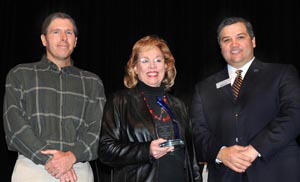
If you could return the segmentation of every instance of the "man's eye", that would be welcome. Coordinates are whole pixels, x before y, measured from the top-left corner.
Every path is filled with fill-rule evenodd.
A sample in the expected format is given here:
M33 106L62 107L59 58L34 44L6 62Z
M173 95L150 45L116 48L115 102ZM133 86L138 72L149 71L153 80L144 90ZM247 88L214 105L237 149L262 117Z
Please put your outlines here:
M223 39L223 41L224 43L229 42L229 39Z
M244 36L239 36L238 39L244 39L246 37Z

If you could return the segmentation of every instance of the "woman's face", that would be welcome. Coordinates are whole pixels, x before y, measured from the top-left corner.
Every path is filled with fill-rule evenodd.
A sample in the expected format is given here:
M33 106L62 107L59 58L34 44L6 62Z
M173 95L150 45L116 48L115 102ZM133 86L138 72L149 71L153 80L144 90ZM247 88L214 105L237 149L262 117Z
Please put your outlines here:
M134 68L135 72L138 76L139 80L152 87L159 87L165 75L166 70L167 66L164 59L163 55L161 51L158 47L155 46L140 52L139 55L138 61Z

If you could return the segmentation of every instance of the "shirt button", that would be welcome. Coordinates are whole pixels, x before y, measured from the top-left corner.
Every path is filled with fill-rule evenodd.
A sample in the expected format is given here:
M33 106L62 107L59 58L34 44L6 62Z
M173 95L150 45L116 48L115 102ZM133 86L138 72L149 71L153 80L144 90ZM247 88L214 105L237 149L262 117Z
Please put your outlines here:
M239 137L235 138L236 143L240 142L239 141L239 138L237 138Z

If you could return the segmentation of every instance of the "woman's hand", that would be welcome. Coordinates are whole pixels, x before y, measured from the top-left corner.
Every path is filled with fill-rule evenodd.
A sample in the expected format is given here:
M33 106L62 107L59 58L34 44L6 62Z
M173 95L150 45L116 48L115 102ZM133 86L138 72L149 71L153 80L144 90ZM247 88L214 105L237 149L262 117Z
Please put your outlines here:
M155 159L159 159L161 157L174 150L174 146L170 146L160 147L160 144L166 141L168 141L162 138L158 138L160 139L153 140L150 144L150 155L154 157Z

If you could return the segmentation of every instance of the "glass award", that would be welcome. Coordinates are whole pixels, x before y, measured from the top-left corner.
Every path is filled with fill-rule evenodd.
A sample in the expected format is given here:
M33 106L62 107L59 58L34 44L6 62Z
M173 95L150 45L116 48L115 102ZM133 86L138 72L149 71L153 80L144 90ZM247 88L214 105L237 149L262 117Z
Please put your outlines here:
M180 140L179 134L180 136L178 124L175 121L175 115L173 112L163 100L162 98L158 97L157 98L157 104L169 114L171 120L173 125L173 130L175 131L168 131L174 133L174 139L170 139L165 142L161 143L159 147L174 146L174 150L176 150L180 148L183 148L185 144L183 140L181 138ZM164 129L162 128L164 127L160 126L157 128L155 129L162 131L160 130L166 130L163 132L158 132L161 133L168 132L166 128ZM162 138L166 138L164 137L162 136Z

